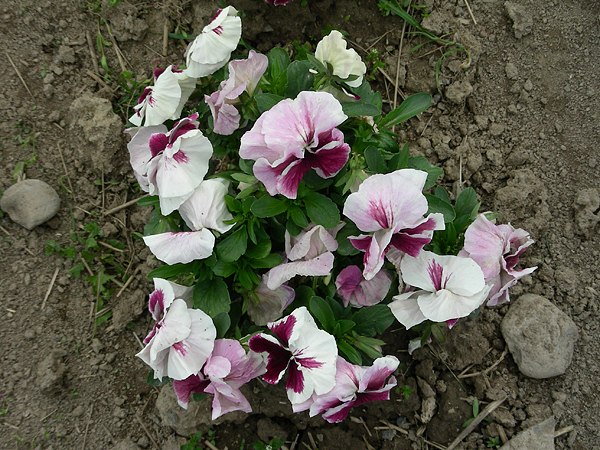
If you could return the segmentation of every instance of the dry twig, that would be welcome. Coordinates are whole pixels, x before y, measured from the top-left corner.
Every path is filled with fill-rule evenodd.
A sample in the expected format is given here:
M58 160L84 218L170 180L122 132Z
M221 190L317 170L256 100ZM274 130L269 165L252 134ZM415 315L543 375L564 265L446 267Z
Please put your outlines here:
M459 378L467 378L474 377L480 375L486 375L496 367L497 367L502 360L503 360L506 355L508 351L508 348L506 347L503 352L499 358L493 365L486 369L485 370L474 373L469 374L465 374L461 373L458 377Z
M7 235L14 239L16 239L9 231L4 228L5 227L0 226L0 230L6 234ZM26 247L24 245L24 250L27 251L30 255L35 256L33 252Z
M102 80L99 76L99 68L92 38L89 32L90 31L86 31L86 37L90 54L92 61L92 62L94 69L94 74L98 76L98 79ZM87 74L91 73L89 70ZM104 84L103 80L101 84Z
M47 291L44 298L41 306L41 310L43 310L52 290L53 287L56 279L59 272L59 268L57 266L54 273Z
M93 413L94 403L92 403L88 417L87 421L86 422L86 426L84 434L83 444L82 445L82 449L85 450L86 443L88 432L90 422L92 414Z
M113 214L122 210L132 205L136 204L139 200L143 198L148 197L148 194L133 200L131 200L121 205L111 209L102 213L104 215L108 215Z
M504 397L491 403L479 414L473 420L459 435L447 448L446 450L452 450L456 448L464 438L468 436L479 424L482 421L492 412L500 406L507 398L507 396Z
M116 296L118 298L129 285L133 280L137 274L138 274L141 269L141 266L138 266L135 270L134 272L125 283Z
M28 87L25 81L21 75L20 72L12 60L9 54L5 50L5 53L10 63L14 69L18 76L20 80L24 86L31 97L33 99L35 99L32 93Z
M476 24L477 26L477 22L475 18L468 2L468 0L464 0L466 6L470 16L475 26Z

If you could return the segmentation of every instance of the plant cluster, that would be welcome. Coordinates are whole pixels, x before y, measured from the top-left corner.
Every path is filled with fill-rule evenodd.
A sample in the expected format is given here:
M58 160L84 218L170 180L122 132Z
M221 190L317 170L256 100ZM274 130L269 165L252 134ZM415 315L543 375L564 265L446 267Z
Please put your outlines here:
M278 46L265 55L250 50L246 57L231 58L241 38L241 19L233 7L224 7L187 47L185 68L171 66L154 71L154 85L144 89L128 128L130 160L140 186L151 195L140 203L154 206L151 220L144 229L144 240L154 255L167 264L151 272L155 287L148 300L155 324L138 356L152 368L151 383L171 381L182 408L200 394L212 394L213 418L234 410L250 412L252 407L239 389L256 376L271 384L284 383L294 412L307 410L333 423L344 419L352 407L369 401L389 399L399 361L395 356L382 354L381 334L396 321L421 333L411 344L411 351L433 338L443 339L443 330L485 306L508 302L508 288L536 268L516 270L519 255L533 242L526 231L490 221L491 216L477 213L480 205L473 189L464 189L454 202L437 181L443 172L421 156L410 156L408 145L400 146L391 128L426 110L431 103L429 94L414 94L393 111L382 115L382 100L365 79L366 65L335 29L319 42L314 51L290 55Z

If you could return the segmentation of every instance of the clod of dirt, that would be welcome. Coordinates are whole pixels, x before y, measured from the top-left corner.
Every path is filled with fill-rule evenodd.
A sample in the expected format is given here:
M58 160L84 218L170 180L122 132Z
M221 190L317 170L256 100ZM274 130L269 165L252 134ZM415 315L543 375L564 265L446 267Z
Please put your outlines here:
M577 194L574 207L575 211L575 220L580 232L589 237L593 231L595 227L600 221L600 195L597 189L584 189Z
M520 433L504 445L500 450L554 450L555 419L552 417Z
M128 438L116 444L113 448L113 450L139 450L139 447L133 442Z
M70 128L73 139L79 141L76 147L82 160L91 163L91 168L99 172L104 168L104 172L109 172L120 165L120 159L116 155L121 149L123 140L122 133L122 121L113 111L110 101L87 94L73 101L69 108Z
M61 389L63 384L66 368L61 359L68 354L63 350L56 350L52 352L38 364L38 383L40 390L43 394L48 395L55 393Z
M227 422L243 423L247 418L247 414L241 411L236 411L228 413L214 420L211 419L212 415L212 395L208 395L200 401L190 401L187 410L182 408L177 401L177 397L171 384L163 386L156 401L156 406L162 425L172 428L178 435L185 436L189 436L199 431L207 431L210 427Z
M501 324L501 332L520 371L526 376L537 379L548 378L561 375L566 371L572 360L574 345L578 337L578 329L572 319L545 298L534 294L521 295L511 306Z
M427 397L422 400L421 410L421 414L420 419L425 424L429 423L434 415L436 407L436 402L435 397Z
M520 39L524 36L532 33L533 21L525 6L510 2L505 2L504 5L506 11L513 23L513 29L515 38Z
M145 294L142 290L138 289L131 294L125 295L119 299L119 302L112 308L113 314L113 326L116 331L122 331L127 325L127 324L135 319L143 312L144 306L144 300Z
M265 442L269 442L274 438L283 440L287 440L288 435L289 433L282 427L278 424L272 420L268 418L263 418L257 421L257 433L260 439Z
M452 13L448 11L444 10L433 10L431 14L424 18L421 23L422 27L426 29L439 36L446 35L450 33L456 26L456 20Z
M455 82L449 86L446 90L445 95L448 100L456 104L463 104L466 98L473 93L473 86L467 80Z
M118 41L123 42L129 40L139 41L144 37L148 29L148 25L146 21L137 17L139 13L138 9L135 5L125 2L118 8L104 8L104 13L111 25L111 30Z
M19 182L13 185L6 190L0 199L0 208L9 214L10 217L13 221L30 230L52 218L56 215L60 207L60 199L56 191L49 185L43 181L34 179L28 179Z

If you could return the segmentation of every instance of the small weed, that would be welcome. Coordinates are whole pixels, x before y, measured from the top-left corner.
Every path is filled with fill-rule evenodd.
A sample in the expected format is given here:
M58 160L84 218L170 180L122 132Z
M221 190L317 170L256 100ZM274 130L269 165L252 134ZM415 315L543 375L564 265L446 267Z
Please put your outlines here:
M191 436L190 435L189 441L188 443L181 446L180 445L180 450L194 450L201 449L201 447L199 447L200 441L202 437L202 432L200 431L195 434Z
M385 68L385 63L381 59L380 54L377 49L371 49L366 59L371 62L371 69L367 77L368 80L371 81L375 79L375 74L379 68Z
M488 448L492 448L499 449L500 447L500 438L497 436L493 437L490 437L487 442L487 446Z
M475 418L479 415L479 402L475 397L473 400L472 408L472 412L473 416L467 420L462 424L462 427L465 428L472 423Z
M1 416L8 413L9 409L8 408L4 408L6 409L0 410L0 416Z
M254 450L275 450L279 449L284 445L285 441L283 440L277 439L273 439L268 444L262 443L264 442L258 441L254 442L253 446Z

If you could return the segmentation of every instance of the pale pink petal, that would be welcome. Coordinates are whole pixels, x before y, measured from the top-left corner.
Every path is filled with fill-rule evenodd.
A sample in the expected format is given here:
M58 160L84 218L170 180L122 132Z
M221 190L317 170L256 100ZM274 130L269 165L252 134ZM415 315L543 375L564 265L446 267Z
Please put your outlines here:
M160 260L170 265L178 263L187 263L196 260L204 259L208 257L212 254L215 242L215 238L210 230L205 228L199 231L174 233L164 233L155 235L145 236L144 241L154 255Z
M235 411L242 411L248 413L252 412L252 408L248 401L239 389L234 388L225 382L219 380L215 380L206 388L205 392L214 394L212 405L212 420L215 420L219 417L227 413Z
M458 295L470 296L479 292L484 288L485 282L482 270L477 263L470 258L465 258L450 256L437 256L436 259L442 262L444 266L445 289L450 290Z
M155 359L158 353L185 339L190 335L192 319L189 314L187 304L182 299L175 299L172 303L167 311L153 340L151 345L150 356L151 360Z
M392 313L398 321L408 329L425 321L427 318L420 309L417 299L420 294L427 294L427 291L414 291L394 296L392 301L388 305Z
M223 104L217 111L213 112L214 122L214 126L213 131L218 134L223 135L232 135L239 127L241 116L238 110L235 106L228 104Z
M245 83L245 89L248 94L252 95L257 87L262 76L265 72L268 66L268 57L253 50L250 50L247 60L234 60L229 63L229 68L230 76L232 73L237 87Z
M338 244L334 237L321 225L316 225L312 224L307 228L299 233L298 236L293 237L286 231L285 237L286 247L286 254L289 260L294 261L301 259L312 259L323 253L337 251Z
M378 358L373 362L372 366L367 368L363 375L359 385L359 392L376 391L383 389L387 387L391 388L395 383L395 379L393 385L386 386L386 381L390 375L392 375L397 369L400 363L396 357L388 355L384 357Z
M330 252L326 252L311 260L305 261L297 261L282 264L271 269L268 273L268 279L267 286L272 290L276 289L284 283L297 276L328 276L333 267L334 255Z
M261 283L257 287L252 296L249 292L249 300L247 312L251 319L256 325L265 326L268 322L272 322L280 318L284 310L293 300L295 296L295 290L284 284L273 290L269 289L267 285L268 276L263 274Z
M468 228L465 234L465 240L464 249L469 257L476 261L483 271L485 277L490 278L496 276L501 271L501 261L505 246L505 242L494 224L487 219L484 214L480 214Z
M195 393L203 393L208 385L210 380L205 380L201 375L197 374L198 375L193 375L183 380L174 380L173 385L178 401L178 403L182 408L187 409L188 407L190 396Z

